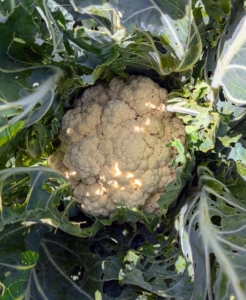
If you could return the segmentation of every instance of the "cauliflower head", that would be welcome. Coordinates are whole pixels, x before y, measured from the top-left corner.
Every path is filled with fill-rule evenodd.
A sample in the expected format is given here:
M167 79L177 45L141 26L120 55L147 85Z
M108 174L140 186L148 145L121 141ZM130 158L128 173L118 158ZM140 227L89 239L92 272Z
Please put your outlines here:
M141 208L148 212L155 212L159 210L157 202L159 195L164 193L168 183L175 179L176 175L175 169L171 169L170 165L177 152L175 148L165 145L178 137L183 144L185 140L185 129L180 120L167 111L164 103L168 92L149 78L141 76L132 76L125 82L118 78L114 78L110 83L108 88L98 85L88 88L77 102L75 108L70 110L64 115L59 136L61 143L60 148L49 157L49 166L64 174L71 182L74 196L84 210L93 215L109 216L115 211L117 206L125 205L131 208L136 207Z

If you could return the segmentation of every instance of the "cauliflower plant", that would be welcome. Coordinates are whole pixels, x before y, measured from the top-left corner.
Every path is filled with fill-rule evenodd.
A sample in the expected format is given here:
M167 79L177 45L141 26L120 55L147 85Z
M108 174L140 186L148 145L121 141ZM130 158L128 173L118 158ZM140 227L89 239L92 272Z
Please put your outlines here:
M62 119L62 126L59 136L61 143L60 148L49 157L49 166L61 172L71 181L74 197L80 202L83 209L93 215L108 216L114 212L119 205L125 205L131 208L135 207L142 208L146 211L153 212L158 210L157 200L160 194L164 193L168 183L176 178L176 170L169 167L177 152L175 148L165 145L178 137L184 144L185 136L185 129L180 120L167 111L164 104L167 95L167 91L147 77L137 76L132 76L125 82L118 78L114 78L110 83L108 88L98 85L88 88L77 102L75 108L68 111Z

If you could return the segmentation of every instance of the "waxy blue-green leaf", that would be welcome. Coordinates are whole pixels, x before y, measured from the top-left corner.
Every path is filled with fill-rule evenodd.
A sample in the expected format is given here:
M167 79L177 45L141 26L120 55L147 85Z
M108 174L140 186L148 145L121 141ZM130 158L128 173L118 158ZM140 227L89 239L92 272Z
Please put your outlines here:
M1 293L0 298L5 300L24 299L52 299L61 298L65 295L67 299L74 299L78 297L89 300L94 299L93 289L96 285L99 291L102 285L99 279L101 275L101 271L100 256L93 260L93 252L89 256L91 259L86 262L87 253L89 253L89 249L90 243L85 244L81 244L78 237L67 236L62 233L55 235L52 229L42 224L37 224L35 227L32 222L25 222L8 226L0 239L1 248L0 251L0 271ZM91 267L93 272L93 284L89 281L89 286L86 282L89 278L83 278ZM78 283L82 278L85 282L82 286ZM116 261L117 264L121 263Z
M25 127L29 126L36 122L47 113L53 102L55 95L55 91L60 79L63 75L63 73L58 67L35 67L12 72L7 70L0 70L1 77L0 90L0 135L4 139L1 141L7 141L9 135L7 130L10 125L10 131L14 124L20 124ZM8 89L4 88L8 85ZM15 133L19 130L15 130Z
M240 7L240 9L234 19L230 19L225 28L217 50L216 61L216 67L214 73L212 74L211 91L207 99L212 102L216 102L219 97L219 90L222 88L224 95L230 103L237 105L244 105L246 102L245 93L246 95L245 84L246 69L245 60L245 51L246 39L245 35L246 25L246 15L245 8Z
M201 44L200 37L192 16L191 2L187 0L171 2L167 1L155 1L151 0L137 1L133 2L128 0L123 2L114 1L95 1L92 3L85 1L72 0L71 2L76 11L87 14L97 20L97 16L103 17L110 22L111 26L108 27L105 22L98 22L98 29L100 34L106 34L121 45L123 59L126 58L125 63L131 66L134 62L130 64L128 56L132 55L136 62L136 68L149 69L151 64L158 64L158 68L155 68L160 75L166 75L175 72L183 71L192 68L194 64L198 59L201 53ZM148 33L152 36L149 39L144 37ZM146 68L145 60L149 60L148 67ZM141 62L144 64L141 68Z
M65 197L69 195L69 184L63 176L50 168L42 167L35 167L31 168L17 168L7 169L0 171L0 230L3 231L6 225L26 221L37 223L42 222L57 228L62 225L63 230L73 233L77 230L77 234L84 234L80 231L79 224L75 225L69 223L69 217L67 212L73 203L72 201L61 213L58 209L61 200Z
M194 276L194 293L192 299L203 299L203 295L207 295L208 299L224 300L233 297L236 299L246 299L246 292L245 275L246 266L244 258L246 251L246 243L245 234L246 226L245 222L246 216L246 205L244 199L240 199L234 196L227 187L215 178L210 170L205 167L199 167L198 171L199 179L199 187L184 205L180 213L182 215L183 225L180 232L181 243L187 243L187 237L191 248L187 252L187 259L192 262L195 271ZM216 276L212 276L214 269L216 267ZM199 274L203 274L202 278Z

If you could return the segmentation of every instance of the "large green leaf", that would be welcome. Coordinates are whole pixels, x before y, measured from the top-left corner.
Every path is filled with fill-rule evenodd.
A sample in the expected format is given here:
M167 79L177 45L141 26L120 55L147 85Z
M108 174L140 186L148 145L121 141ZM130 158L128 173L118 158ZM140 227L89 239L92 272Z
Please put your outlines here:
M0 133L3 139L7 141L9 136L13 136L21 126L28 126L36 122L47 113L53 102L56 88L59 82L59 80L63 75L62 71L58 68L49 66L51 67L35 67L18 71L1 70L0 99ZM8 89L4 88L8 85ZM11 130L15 132L10 133ZM16 126L14 130L14 125Z
M5 226L23 221L37 223L41 222L52 226L56 228L62 228L63 230L75 235L84 236L90 235L90 232L80 230L79 223L69 223L69 213L70 207L74 205L74 201L65 202L66 206L60 212L59 209L60 201L64 201L65 197L69 196L70 190L70 185L63 176L50 168L42 167L34 167L32 168L17 168L7 169L0 171L0 231L4 230Z
M245 8L239 6L237 15L230 19L225 28L221 39L218 48L216 58L216 68L213 74L211 85L211 92L208 96L208 98L212 103L218 100L220 87L222 87L224 95L228 101L234 104L239 105L245 105L245 62L244 58L245 54L245 50L246 38L245 39L246 21Z
M1 235L0 242L1 246L0 253L0 261L1 299L57 299L94 299L96 289L101 294L102 285L101 281L102 265L99 255L95 259L95 254L90 252L90 241L82 243L78 237L69 236L61 232L54 234L53 230L45 225L39 224L33 227L32 223L24 222L20 224L10 225L6 227L4 234ZM105 267L120 263L109 258L109 263L105 262Z
M246 252L246 241L245 234L246 226L245 222L246 218L246 205L245 200L234 196L226 186L216 179L210 170L204 167L199 167L198 173L200 178L198 191L193 194L183 207L180 214L180 231L181 243L185 256L192 262L195 271L194 276L194 290L193 299L204 299L205 295L210 299L246 299L246 292L245 275L246 266L244 257Z
M21 223L8 225L0 239L0 277L2 290L0 299L16 299L17 294L22 299L103 299L107 300L118 299L137 299L141 294L144 299L158 300L158 295L170 295L189 299L192 289L191 278L187 270L185 261L177 247L177 241L172 233L167 241L166 238L169 234L167 228L159 223L160 232L152 236L145 226L138 223L137 230L126 223L121 225L115 222L113 227L109 227L98 232L95 237L84 239L69 235L59 230L55 233L49 226L27 222ZM184 281L188 284L182 289Z
M122 2L114 1L95 1L93 2L72 0L71 2L76 11L87 14L96 20L98 28L97 39L106 35L117 43L120 43L120 51L127 66L135 67L137 69L154 69L161 75L169 74L174 71L178 72L192 68L194 64L199 58L201 51L201 44L200 37L193 19L191 7L191 2L187 0L174 2L164 1L157 1L147 0L139 2L126 1ZM94 32L87 30L86 34L90 36L93 41Z
M21 128L26 127L34 123L45 115L53 103L55 92L60 81L64 74L60 68L50 65L52 58L56 55L55 51L63 51L64 47L57 35L60 31L56 34L50 28L50 22L44 22L50 18L45 17L45 12L49 13L45 4L41 1L19 1L6 1L1 4L1 14L5 20L0 23L0 38L1 42L0 53L1 58L0 63L0 136L1 138L0 147L9 141ZM57 29L54 22L55 29Z
M37 262L39 258L38 253L30 249L26 249L24 240L26 236L30 233L30 225L26 224L18 224L20 223L6 226L5 231L1 233L0 242L0 280L1 284L0 295L0 299L6 300L9 299L29 299L30 293L30 284L28 284L30 275ZM50 230L47 226L45 229L46 233Z

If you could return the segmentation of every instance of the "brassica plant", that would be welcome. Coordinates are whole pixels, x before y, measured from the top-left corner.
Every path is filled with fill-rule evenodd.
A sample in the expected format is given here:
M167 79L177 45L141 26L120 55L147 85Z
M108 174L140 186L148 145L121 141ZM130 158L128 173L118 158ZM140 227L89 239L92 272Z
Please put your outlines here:
M245 121L246 111L246 13L244 0L213 1L209 0L42 0L1 0L0 5L0 251L0 299L7 300L15 299L36 300L86 299L90 300L129 299L150 300L171 299L246 300L246 125ZM106 85L115 77L126 79L131 75L142 75L150 78L168 90L167 109L175 114L183 123L187 133L185 147L177 139L169 146L176 147L178 154L172 163L176 167L181 167L176 181L169 183L165 192L158 201L160 208L159 214L147 213L140 209L121 206L110 217L92 216L81 209L72 195L70 184L64 176L48 166L48 158L59 146L58 135L63 115L71 108L86 88L99 82Z

